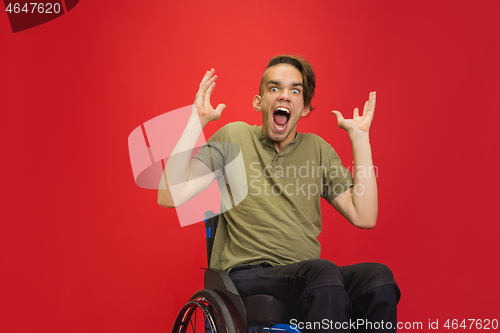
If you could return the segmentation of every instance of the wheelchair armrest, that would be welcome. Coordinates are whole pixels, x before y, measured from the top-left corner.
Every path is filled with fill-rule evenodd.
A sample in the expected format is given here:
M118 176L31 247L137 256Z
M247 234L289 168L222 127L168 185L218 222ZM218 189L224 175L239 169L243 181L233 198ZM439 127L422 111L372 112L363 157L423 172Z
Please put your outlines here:
M205 289L218 290L225 292L226 291L230 292L230 293L239 297L239 294L234 284L228 274L224 270L214 269L211 268L206 270L204 277L204 285Z
M221 270L208 268L205 272L204 277L204 288L212 290L218 293L227 303L228 308L234 321L235 327L240 329L240 333L246 333L247 325L247 314L242 300L234 284L226 272Z

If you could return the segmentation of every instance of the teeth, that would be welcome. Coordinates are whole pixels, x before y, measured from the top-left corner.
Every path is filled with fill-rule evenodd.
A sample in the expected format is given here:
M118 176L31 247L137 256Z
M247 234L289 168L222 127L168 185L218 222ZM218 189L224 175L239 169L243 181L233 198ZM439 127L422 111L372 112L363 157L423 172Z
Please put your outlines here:
M288 109L281 107L279 107L275 110L283 111L287 113L291 113L290 112Z

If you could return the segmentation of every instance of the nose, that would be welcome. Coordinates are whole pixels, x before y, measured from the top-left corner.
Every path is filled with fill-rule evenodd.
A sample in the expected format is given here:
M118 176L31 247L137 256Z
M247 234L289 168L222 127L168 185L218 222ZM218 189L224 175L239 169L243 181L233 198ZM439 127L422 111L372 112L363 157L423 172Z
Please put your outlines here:
M279 100L282 101L290 101L290 91L287 89L283 89L282 88L281 93L279 96Z

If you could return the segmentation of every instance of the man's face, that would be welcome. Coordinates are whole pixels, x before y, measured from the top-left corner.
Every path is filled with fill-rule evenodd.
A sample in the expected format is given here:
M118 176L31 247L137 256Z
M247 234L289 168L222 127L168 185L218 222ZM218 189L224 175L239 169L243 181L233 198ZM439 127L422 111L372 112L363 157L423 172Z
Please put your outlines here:
M301 116L309 114L310 108L304 106L303 89L304 91L302 76L299 70L292 65L286 64L280 64L268 68L264 74L262 90L262 96L254 96L254 107L257 111L262 112L263 120L263 128L269 139L275 142L280 149L295 138L296 128L297 123Z

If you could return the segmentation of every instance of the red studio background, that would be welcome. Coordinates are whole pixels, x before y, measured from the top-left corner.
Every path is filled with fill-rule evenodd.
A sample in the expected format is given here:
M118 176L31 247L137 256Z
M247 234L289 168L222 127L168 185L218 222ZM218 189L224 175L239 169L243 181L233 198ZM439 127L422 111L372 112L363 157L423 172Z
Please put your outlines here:
M207 138L227 122L243 120L251 124L260 124L260 116L250 105L269 57L283 53L305 55L317 71L316 109L299 123L299 131L319 134L334 146L346 166L352 166L352 152L347 134L336 126L331 110L338 109L351 118L354 107L361 107L372 89L377 91L377 107L371 133L374 162L377 167L380 201L378 227L369 231L354 228L326 203L323 208L322 256L341 265L364 261L383 262L391 267L402 291L398 321L423 323L424 330L438 319L441 331L447 319L500 319L498 274L499 236L498 200L499 176L500 8L497 0L465 1L433 1L368 0L350 1L82 1L70 12L35 28L13 33L6 12L0 13L1 209L0 250L0 332L168 332L181 305L202 285L203 268L206 264L203 224L180 227L175 211L158 207L154 190L141 189L134 182L126 138L136 127L160 114L191 104L205 70L215 68L219 77L212 102L228 104L220 120L204 128Z

